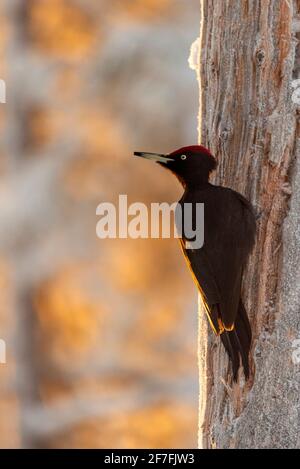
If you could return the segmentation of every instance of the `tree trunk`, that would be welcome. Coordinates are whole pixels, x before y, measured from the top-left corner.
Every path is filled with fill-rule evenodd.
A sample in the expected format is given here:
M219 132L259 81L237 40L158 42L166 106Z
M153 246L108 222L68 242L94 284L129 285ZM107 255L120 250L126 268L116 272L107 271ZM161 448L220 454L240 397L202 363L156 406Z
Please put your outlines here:
M252 326L253 340L251 355L251 378L246 384L241 373L238 384L232 383L228 371L228 361L219 339L210 332L201 305L199 309L199 361L200 381L199 446L206 448L300 448L300 307L300 163L298 158L300 151L298 110L300 106L300 56L298 42L300 35L300 0L202 0L202 25L200 43L199 75L201 84L200 125L200 139L203 145L208 146L219 161L214 183L233 188L246 196L253 204L258 216L258 224L256 244L244 277L243 296Z

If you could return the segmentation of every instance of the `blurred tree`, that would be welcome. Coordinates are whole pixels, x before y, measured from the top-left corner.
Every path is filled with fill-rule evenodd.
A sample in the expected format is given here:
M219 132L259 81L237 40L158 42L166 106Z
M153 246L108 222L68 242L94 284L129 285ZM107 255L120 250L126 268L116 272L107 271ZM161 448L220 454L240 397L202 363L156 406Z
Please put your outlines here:
M198 88L186 64L189 45L199 25L191 23L198 8L197 0L186 10L186 1L174 0L169 14L169 2L121 2L106 0L6 0L0 21L8 26L0 34L8 34L0 50L5 57L5 73L9 86L9 100L1 111L0 124L5 136L1 141L0 188L0 251L3 255L4 277L10 273L9 308L3 305L0 327L8 342L10 366L0 398L1 409L10 402L10 419L0 427L0 445L31 447L112 447L195 446L197 385L196 378L196 319L193 309L192 285L181 261L176 241L127 240L101 241L96 238L96 207L102 200L117 201L119 193L127 193L130 201L171 200L178 196L172 180L158 170L154 184L152 170L131 157L135 145L161 147L161 151L195 138L196 105L193 98ZM13 321L5 328L6 314Z

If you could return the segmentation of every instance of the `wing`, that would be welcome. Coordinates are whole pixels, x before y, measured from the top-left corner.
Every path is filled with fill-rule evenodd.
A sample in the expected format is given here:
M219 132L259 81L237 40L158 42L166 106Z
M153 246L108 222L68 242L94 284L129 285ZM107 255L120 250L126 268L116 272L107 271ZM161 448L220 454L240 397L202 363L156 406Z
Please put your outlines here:
M241 195L229 189L213 186L198 194L198 201L204 203L204 246L200 249L187 249L185 239L180 240L184 255L203 300L210 324L216 334L220 334L225 330L229 331L233 329L240 301L242 276L244 267L254 242L255 228L255 220L251 206Z
M208 260L205 254L205 250L203 248L196 250L186 249L185 240L180 239L180 242L185 259L190 270L194 281L200 293L207 315L210 324L215 334L219 335L224 331L224 327L220 317L219 308L220 310L221 295Z

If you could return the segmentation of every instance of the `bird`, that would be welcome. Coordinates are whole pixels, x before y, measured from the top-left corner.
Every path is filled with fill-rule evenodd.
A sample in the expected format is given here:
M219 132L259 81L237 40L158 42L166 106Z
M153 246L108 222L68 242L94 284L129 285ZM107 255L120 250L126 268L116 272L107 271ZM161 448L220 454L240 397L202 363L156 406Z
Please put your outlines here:
M145 152L134 152L134 156L145 158L154 161L174 174L183 187L183 194L178 203L182 209L183 217L185 204L191 204L193 223L195 222L195 207L198 202L204 204L204 242L201 248L194 249L189 247L187 238L183 230L179 239L183 253L195 283L199 291L209 323L215 335L219 336L228 355L231 366L231 373L233 380L237 382L241 365L247 381L250 375L249 357L252 338L251 326L241 293L243 275L247 261L255 243L256 227L256 218L253 206L243 195L230 188L211 184L209 180L211 173L217 168L217 160L208 148L201 145L193 145L180 148L168 154Z

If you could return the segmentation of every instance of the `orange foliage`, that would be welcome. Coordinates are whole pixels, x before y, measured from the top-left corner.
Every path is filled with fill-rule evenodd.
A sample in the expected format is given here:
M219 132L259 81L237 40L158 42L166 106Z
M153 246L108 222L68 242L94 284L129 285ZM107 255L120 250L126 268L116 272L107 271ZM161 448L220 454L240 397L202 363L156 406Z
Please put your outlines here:
M73 117L76 127L77 137L80 143L80 149L77 157L74 161L71 167L67 168L65 176L65 187L68 192L73 198L81 200L99 196L103 182L103 175L108 168L112 171L117 171L117 167L120 163L120 159L126 155L126 141L125 137L116 123L108 116L103 114L91 106L87 107L81 106L79 111L74 113ZM116 150L116 148L122 148L122 152Z
M69 359L73 356L77 358L81 355L90 351L98 337L101 330L101 324L105 315L105 311L100 306L85 289L83 285L84 273L80 271L80 267L70 267L63 269L51 280L50 280L40 288L34 300L40 327L40 331L41 335L47 337L48 345L53 354L63 358Z
M35 151L39 150L44 146L50 143L52 138L54 138L56 131L58 127L57 115L44 108L35 106L28 110L26 114L26 128L25 149L28 151Z
M74 431L57 435L57 440L53 439L49 446L54 448L59 446L61 448L126 448L179 448L192 447L191 442L194 441L194 447L196 447L196 432L197 420L196 415L190 406L181 404L175 401L168 404L163 402L147 406L142 405L139 410L132 412L121 412L108 419L94 419L87 420L75 426ZM174 407L176 407L176 415L174 412Z
M165 13L171 12L171 5L173 10L172 0L117 0L116 6L120 13L129 17L133 17L137 18L141 20L150 20L154 17L158 17Z
M73 2L69 0L27 0L28 31L31 39L36 47L47 53L52 53L65 59L82 59L89 51L94 42L96 34L96 28L92 16Z
M13 178L21 178L33 202L44 196L31 181L32 168L43 167L44 161L31 161L29 154L45 155L45 169L50 158L63 159L68 149L72 157L59 167L52 193L46 184L45 197L51 207L49 219L41 218L37 226L22 212L20 231L13 259L19 285L9 278L9 266L0 260L0 336L8 340L8 365L1 368L0 411L4 416L0 425L0 446L19 446L18 405L13 390L15 365L21 370L20 402L22 414L33 409L54 411L63 403L77 414L76 399L87 404L91 395L100 401L94 413L66 423L47 433L24 435L34 446L59 447L189 447L196 434L196 402L186 405L186 396L170 392L173 382L184 380L186 374L195 372L195 348L181 331L187 324L188 306L181 304L181 298L190 298L192 283L179 255L177 241L125 240L100 241L95 236L96 207L101 200L116 201L119 193L128 193L130 203L141 198L149 205L154 195L160 201L172 196L173 185L164 174L131 159L133 146L162 140L159 132L143 136L142 123L127 117L126 108L134 112L144 103L141 91L134 95L134 102L120 101L130 88L147 73L149 60L144 60L143 42L133 64L132 51L121 49L115 60L102 62L102 52L109 54L110 38L123 38L138 26L150 28L156 20L165 22L155 33L164 35L164 26L172 16L178 18L177 1L167 0L25 0L7 16L0 7L0 78L5 78L6 61L12 73L10 92L16 99L6 127L7 106L0 107L0 129L11 146L0 148L1 188ZM177 138L178 128L165 137L164 123L160 129L168 145ZM46 83L37 83L40 71L47 72ZM116 402L117 412L104 406L111 399ZM155 393L157 377L167 384ZM54 257L46 253L44 262L39 263L48 246ZM7 38L11 32L12 47L7 50ZM6 166L6 161L13 155L13 168ZM26 200L25 208L31 215L31 202ZM153 85L152 94L160 93L160 88ZM82 252L92 254L79 261ZM163 71L156 83L166 79ZM26 327L24 331L20 318L25 318ZM150 87L145 100L151 100ZM31 269L35 275L24 278Z

